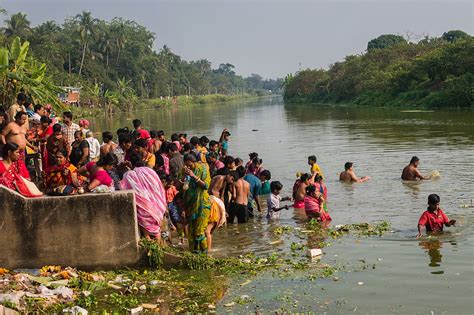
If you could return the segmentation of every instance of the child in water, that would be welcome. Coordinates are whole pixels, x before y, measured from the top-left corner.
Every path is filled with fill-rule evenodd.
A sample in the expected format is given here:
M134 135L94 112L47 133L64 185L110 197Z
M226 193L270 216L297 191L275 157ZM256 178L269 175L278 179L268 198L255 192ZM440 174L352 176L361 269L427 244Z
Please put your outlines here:
M281 189L282 191L283 185L278 181L274 181L270 184L271 193L268 197L267 200L267 219L279 219L280 214L279 211L284 209L288 210L290 206L286 205L280 208L280 202L283 201L290 201L291 199L290 197L286 197L282 198L280 195Z
M425 226L427 233L436 232L442 232L444 225L448 227L455 225L456 220L449 220L442 210L439 208L440 198L437 194L432 194L428 196L428 208L421 216L418 223L418 231L417 238L421 237L422 234L422 230Z

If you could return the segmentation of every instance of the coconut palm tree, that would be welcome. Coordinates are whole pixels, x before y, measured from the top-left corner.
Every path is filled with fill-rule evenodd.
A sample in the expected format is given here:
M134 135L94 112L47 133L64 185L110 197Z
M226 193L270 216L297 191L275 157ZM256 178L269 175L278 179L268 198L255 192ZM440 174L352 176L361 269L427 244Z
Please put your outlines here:
M79 75L81 75L84 63L85 56L87 49L90 37L95 36L96 34L95 24L96 24L98 20L92 17L91 13L86 11L81 12L83 13L77 15L75 18L77 25L77 32L79 36L82 47L82 54L80 66L79 71Z
M9 19L5 20L6 28L4 28L4 32L7 37L15 37L17 36L27 40L28 35L30 35L32 30L30 26L30 21L27 19L26 14L20 12L15 14L11 15Z

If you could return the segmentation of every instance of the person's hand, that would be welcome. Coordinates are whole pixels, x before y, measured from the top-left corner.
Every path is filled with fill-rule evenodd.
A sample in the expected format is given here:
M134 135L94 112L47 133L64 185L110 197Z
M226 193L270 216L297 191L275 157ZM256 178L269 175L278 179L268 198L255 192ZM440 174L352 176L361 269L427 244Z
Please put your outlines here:
M450 220L448 224L450 225L448 226L454 226L456 222L456 220Z
M285 210L289 210L289 206L287 205L284 206Z

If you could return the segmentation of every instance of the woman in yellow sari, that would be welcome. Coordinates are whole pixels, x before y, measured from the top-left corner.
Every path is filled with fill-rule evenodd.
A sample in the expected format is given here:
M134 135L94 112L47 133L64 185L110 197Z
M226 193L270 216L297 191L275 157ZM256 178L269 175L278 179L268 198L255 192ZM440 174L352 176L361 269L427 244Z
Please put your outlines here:
M206 235L211 209L210 197L209 196L208 191L211 179L209 170L207 165L201 162L197 162L195 155L191 154L187 154L184 158L184 164L183 171L186 176L185 183L183 188L184 192L184 203L189 225L188 237L190 250L197 253L207 253L208 245Z
M70 189L68 194L75 193L75 188L81 187L84 182L84 178L78 174L77 169L74 165L70 164L67 158L67 153L64 149L60 149L56 153L54 157L55 161L54 165L50 166L45 170L43 175L45 188L49 192L60 190L65 186L69 186L74 189Z

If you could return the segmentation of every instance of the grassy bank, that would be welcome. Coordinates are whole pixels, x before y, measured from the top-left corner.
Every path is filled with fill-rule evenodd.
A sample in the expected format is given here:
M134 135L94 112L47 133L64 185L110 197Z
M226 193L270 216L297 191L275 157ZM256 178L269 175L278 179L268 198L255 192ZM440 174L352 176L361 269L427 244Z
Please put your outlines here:
M242 100L253 99L261 97L266 97L265 95L249 94L228 95L220 94L209 94L211 95L193 96L177 96L175 99L171 98L165 98L161 99L159 98L143 100L138 107L141 109L148 109L158 107L177 105L183 106L211 104L222 103L233 101Z

